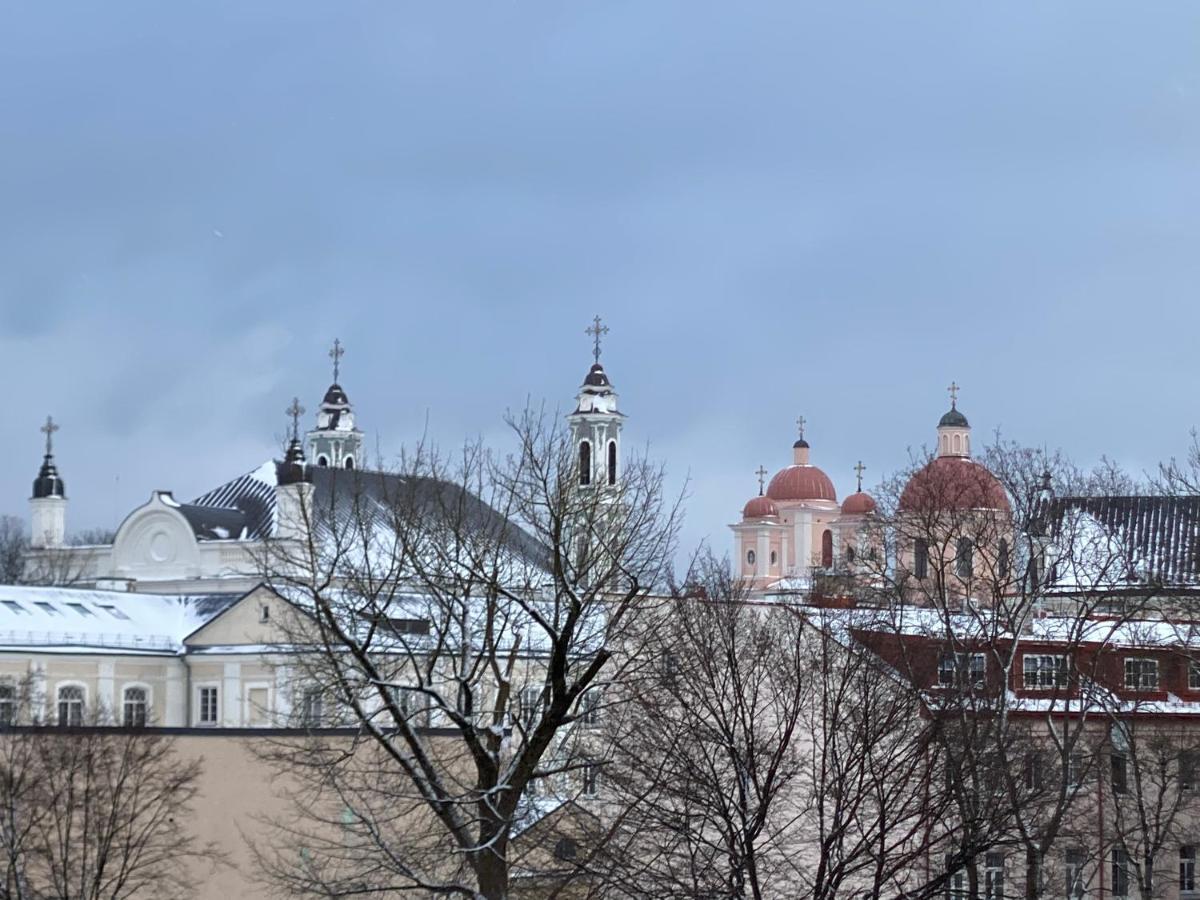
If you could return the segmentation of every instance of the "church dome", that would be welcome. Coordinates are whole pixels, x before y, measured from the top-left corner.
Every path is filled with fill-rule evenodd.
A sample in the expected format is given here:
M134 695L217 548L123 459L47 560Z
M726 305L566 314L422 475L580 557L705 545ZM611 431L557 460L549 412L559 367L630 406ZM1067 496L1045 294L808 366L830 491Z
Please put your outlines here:
M1010 506L1005 490L997 478L984 466L968 458L951 456L942 456L934 459L912 476L902 493L900 500L900 510L904 512L987 510L1008 511Z
M595 362L591 367L583 382L585 386L598 387L607 387L611 386L610 382L603 368L599 362Z
M870 495L860 490L846 498L842 505L841 512L847 515L864 515L874 513L876 509L876 502Z
M338 383L333 383L326 392L322 401L322 405L335 406L349 406L348 398L342 387Z
M836 493L830 478L819 468L813 465L798 464L782 469L773 477L767 489L767 497L776 501L820 500L836 501Z
M776 505L769 497L760 495L753 498L747 502L743 510L743 518L747 519L756 518L774 517L778 515L778 509Z
M968 420L953 404L951 409L941 417L937 427L969 427Z

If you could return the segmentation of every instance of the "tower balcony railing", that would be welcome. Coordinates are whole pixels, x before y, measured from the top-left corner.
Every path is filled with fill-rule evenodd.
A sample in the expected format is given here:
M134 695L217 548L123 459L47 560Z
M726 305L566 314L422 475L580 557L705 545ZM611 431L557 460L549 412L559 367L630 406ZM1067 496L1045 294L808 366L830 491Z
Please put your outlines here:
M107 632L103 633L67 631L0 630L0 646L79 646L158 651L177 651L180 645L175 638L165 635L144 635Z

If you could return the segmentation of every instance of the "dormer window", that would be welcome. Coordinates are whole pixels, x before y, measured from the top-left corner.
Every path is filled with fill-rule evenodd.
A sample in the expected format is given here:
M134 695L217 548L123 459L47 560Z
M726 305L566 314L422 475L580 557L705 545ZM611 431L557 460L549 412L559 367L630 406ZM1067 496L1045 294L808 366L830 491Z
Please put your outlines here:
M1126 658L1124 662L1125 678L1125 687L1130 690L1151 691L1157 690L1159 682L1158 669L1158 660L1151 658Z

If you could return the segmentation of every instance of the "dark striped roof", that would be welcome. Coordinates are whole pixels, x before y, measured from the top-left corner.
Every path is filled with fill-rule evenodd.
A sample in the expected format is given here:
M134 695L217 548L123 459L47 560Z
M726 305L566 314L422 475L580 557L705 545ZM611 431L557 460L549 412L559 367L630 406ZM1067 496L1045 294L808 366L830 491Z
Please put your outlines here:
M1128 560L1130 583L1161 585L1166 588L1200 586L1200 538L1197 527L1200 523L1200 497L1190 497L1138 495L1134 496L1063 497L1051 501L1050 518L1052 535L1060 529L1065 515L1072 510L1084 512L1111 534Z

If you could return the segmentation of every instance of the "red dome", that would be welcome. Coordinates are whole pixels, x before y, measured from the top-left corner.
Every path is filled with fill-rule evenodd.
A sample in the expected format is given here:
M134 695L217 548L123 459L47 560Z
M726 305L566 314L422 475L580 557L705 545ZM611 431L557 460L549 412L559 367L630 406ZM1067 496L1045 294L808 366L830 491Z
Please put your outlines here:
M875 512L876 508L876 503L870 495L860 491L846 498L842 505L841 510L842 514L855 515L863 515Z
M769 497L763 496L757 496L748 501L743 510L743 518L760 518L778 515L778 509L775 504Z
M1010 507L1006 492L998 480L986 467L967 458L946 456L934 459L912 477L900 497L900 511L964 510L983 509L1008 511Z
M809 465L792 465L778 472L772 479L767 490L767 496L776 501L817 500L836 501L836 492L830 479L820 468Z

